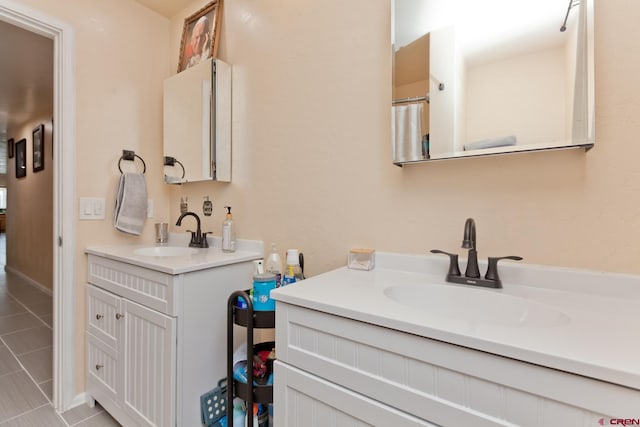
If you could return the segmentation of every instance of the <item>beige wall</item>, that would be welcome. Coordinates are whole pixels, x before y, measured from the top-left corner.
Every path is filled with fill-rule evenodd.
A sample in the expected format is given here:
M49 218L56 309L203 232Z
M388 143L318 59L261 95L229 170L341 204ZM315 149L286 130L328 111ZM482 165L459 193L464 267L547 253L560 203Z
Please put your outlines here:
M233 0L226 2L220 56L234 66L233 103L234 123L233 184L194 184L172 190L172 219L176 216L180 195L200 203L202 195L211 194L214 205L214 216L204 222L218 234L225 204L233 205L240 237L276 242L279 248L297 247L304 251L309 274L316 274L345 264L347 250L354 246L374 246L377 250L424 254L433 247L463 253L460 245L465 217L474 217L477 223L480 257L517 254L530 263L640 274L636 237L640 231L640 216L638 163L640 145L635 142L640 130L640 86L635 71L640 65L637 43L640 32L633 18L640 10L640 4L632 0L612 2L596 0L596 147L590 151L558 151L438 162L399 168L390 162L390 95L389 2L385 0L329 1L322 2ZM172 20L172 53L178 51L180 23Z
M640 32L634 18L640 7L634 0L596 1L596 94L597 146L589 152L562 151L438 162L399 169L390 162L390 119L391 79L389 5L387 0L270 1L226 0L220 57L234 66L233 105L234 122L233 184L203 183L168 188L161 184L162 80L175 70L183 18L205 4L199 1L171 22L128 0L59 1L25 0L27 4L70 23L76 30L77 58L77 197L107 196L107 221L78 222L77 254L78 266L77 322L79 387L83 389L85 250L86 245L152 241L152 221L148 221L142 239L123 235L111 227L113 199L118 174L116 164L123 148L133 149L145 158L150 197L155 200L156 219L176 221L180 196L188 196L193 210L201 212L202 196L211 195L215 216L203 219L204 228L219 233L225 204L233 205L240 237L275 242L279 248L298 247L306 254L308 274L314 275L345 264L347 250L354 246L371 246L379 250L425 254L431 247L458 252L465 217L476 218L480 256L519 254L532 263L640 274L635 236L640 234L640 178L637 163L640 147L635 140L640 131L640 84L634 71L640 64L637 42Z
M77 265L77 370L79 391L84 390L84 307L86 280L86 257L83 250L90 245L145 242L153 242L153 219L147 221L142 237L126 235L115 230L112 225L115 190L119 176L118 161L124 148L133 150L145 160L147 165L146 175L149 198L154 199L156 218L164 219L162 213L168 211L168 194L162 182L162 82L169 74L169 20L131 0L67 0L63 1L41 0L21 0L25 4L68 23L75 30L76 58L76 91L77 113L76 137L77 197L106 197L106 221L77 221L76 261ZM135 165L123 161L123 171L141 168L137 160Z
M6 242L8 249L6 259L7 268L19 272L43 287L53 290L53 243L51 237L53 233L53 172L51 152L52 142L52 111L34 118L17 129L11 129L10 133L16 142L26 138L26 176L17 180L15 174L16 158L8 159L7 221ZM44 170L33 173L33 145L32 130L41 123L45 127L44 143Z
M571 126L567 127L566 113L567 97L573 102L573 86L567 87L565 50L562 46L523 54L506 59L467 68L467 126L464 144L487 138L493 138L510 135L516 135L518 145L557 143L569 143L571 136Z

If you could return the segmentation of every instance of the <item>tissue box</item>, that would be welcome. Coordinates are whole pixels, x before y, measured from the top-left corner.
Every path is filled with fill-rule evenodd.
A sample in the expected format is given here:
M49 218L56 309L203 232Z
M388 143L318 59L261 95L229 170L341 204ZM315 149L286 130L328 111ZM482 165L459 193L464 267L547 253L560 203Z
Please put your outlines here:
M348 258L348 268L352 269L363 270L370 270L374 269L375 265L375 250L367 248L355 248L350 250Z

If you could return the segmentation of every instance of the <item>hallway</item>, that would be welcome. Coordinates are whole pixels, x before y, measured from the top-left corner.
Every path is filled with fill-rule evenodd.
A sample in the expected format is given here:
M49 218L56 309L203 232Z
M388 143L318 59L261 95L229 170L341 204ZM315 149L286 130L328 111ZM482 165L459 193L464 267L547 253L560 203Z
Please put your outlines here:
M98 405L94 408L82 405L64 413L61 417L53 409L51 405L52 396L53 304L52 296L35 287L20 277L4 271L6 260L6 238L4 233L0 233L0 427L58 426L105 427L119 425Z

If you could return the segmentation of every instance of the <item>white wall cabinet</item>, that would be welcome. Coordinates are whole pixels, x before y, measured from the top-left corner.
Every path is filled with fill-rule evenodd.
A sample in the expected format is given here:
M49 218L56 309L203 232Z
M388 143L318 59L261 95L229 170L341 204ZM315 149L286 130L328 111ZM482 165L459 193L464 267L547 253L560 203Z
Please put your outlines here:
M89 255L86 334L87 392L124 426L200 426L200 396L216 386L219 379L226 376L226 299L233 291L244 289L251 283L253 265L250 260L187 273L172 275L94 255Z
M384 426L394 425L489 426L597 425L600 418L614 418L637 412L639 394L637 390L590 378L434 340L278 301L276 315L276 343L277 357L274 394L274 418L278 427L363 425ZM345 421L345 413L353 414L355 420Z

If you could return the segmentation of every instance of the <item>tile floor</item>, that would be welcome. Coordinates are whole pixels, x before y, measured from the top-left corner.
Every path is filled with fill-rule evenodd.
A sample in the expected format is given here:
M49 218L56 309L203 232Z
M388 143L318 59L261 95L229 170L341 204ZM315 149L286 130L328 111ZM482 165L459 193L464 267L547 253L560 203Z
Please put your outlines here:
M76 426L81 427L99 427L120 426L98 404L93 408L83 405L59 415L51 406L52 392L52 339L53 305L52 296L26 282L14 274L5 273L6 247L5 234L0 232L0 427L37 427L41 426L62 427Z

